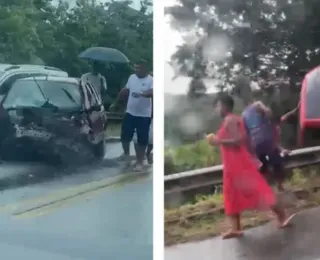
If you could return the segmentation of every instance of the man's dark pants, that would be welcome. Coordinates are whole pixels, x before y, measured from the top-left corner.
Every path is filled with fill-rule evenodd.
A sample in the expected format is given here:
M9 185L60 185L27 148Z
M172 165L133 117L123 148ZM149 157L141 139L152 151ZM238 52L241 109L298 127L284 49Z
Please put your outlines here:
M121 141L124 142L129 143L132 141L134 133L136 130L137 138L137 143L141 146L147 147L147 146L149 142L149 132L151 121L151 117L146 117L134 116L128 113L126 113L123 120L122 126L121 137Z
M283 158L282 158L280 149L279 149L268 142L257 145L255 148L255 151L258 158L261 161L262 165L259 170L264 174L270 173L269 172L269 168L271 167L272 169L273 177L276 181L281 182L283 182L285 176L284 175L284 163Z

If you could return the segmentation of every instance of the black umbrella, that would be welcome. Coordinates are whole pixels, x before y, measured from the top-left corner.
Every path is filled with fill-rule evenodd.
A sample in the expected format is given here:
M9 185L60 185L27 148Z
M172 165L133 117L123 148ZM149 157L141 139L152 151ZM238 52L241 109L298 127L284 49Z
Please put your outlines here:
M131 62L129 60L123 53L116 49L103 47L93 47L87 49L78 56L81 58L88 59L98 61L112 62L121 63L127 63Z

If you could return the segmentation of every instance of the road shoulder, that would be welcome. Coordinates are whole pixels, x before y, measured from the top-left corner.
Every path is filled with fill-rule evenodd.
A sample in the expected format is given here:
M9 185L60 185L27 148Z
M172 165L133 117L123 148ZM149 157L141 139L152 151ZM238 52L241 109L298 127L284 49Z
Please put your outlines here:
M221 259L236 260L246 259L263 260L271 259L276 260L290 259L294 260L307 259L314 259L320 255L320 248L318 245L320 230L320 207L306 210L297 214L293 220L294 228L283 230L278 230L274 222L269 223L246 231L244 237L239 239L223 240L219 237L217 237L199 242L182 244L165 248L165 260L176 260L180 259L189 260L195 260L200 258L203 260Z

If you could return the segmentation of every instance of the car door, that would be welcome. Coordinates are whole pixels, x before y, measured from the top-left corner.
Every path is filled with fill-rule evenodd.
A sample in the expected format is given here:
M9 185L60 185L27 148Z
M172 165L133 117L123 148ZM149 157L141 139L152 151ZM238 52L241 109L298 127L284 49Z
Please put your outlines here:
M105 137L105 132L106 118L104 108L100 101L100 100L95 90L92 85L88 84L84 84L84 92L85 90L84 96L87 109L87 114L89 123L92 130L93 138L93 142L96 144L101 143L99 142L104 141Z
M6 97L14 82L20 79L27 78L33 75L27 72L22 72L24 73L19 72L21 73L15 73L7 76L4 80L0 86L0 121L2 132L1 130L0 136L0 140L3 140L4 136L5 136L10 132L12 131L12 126L10 122L9 116L9 112L3 107L3 103ZM43 75L38 73L36 74L34 73L34 76L40 76ZM12 112L15 113L17 112Z
M22 73L16 73L6 76L6 78L2 82L0 86L0 121L7 120L6 118L8 117L8 113L3 107L3 102L12 86L15 81L20 79L30 77L30 74L26 72Z

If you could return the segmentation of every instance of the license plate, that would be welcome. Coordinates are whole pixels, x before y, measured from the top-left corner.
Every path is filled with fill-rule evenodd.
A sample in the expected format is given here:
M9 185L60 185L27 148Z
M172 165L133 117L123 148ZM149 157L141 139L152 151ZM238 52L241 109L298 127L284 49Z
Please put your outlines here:
M49 140L52 136L52 134L45 132L33 129L30 129L16 128L16 137L19 138L23 137L27 137L44 140Z

